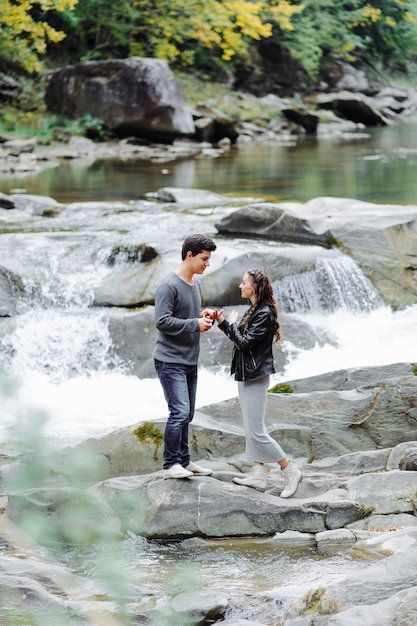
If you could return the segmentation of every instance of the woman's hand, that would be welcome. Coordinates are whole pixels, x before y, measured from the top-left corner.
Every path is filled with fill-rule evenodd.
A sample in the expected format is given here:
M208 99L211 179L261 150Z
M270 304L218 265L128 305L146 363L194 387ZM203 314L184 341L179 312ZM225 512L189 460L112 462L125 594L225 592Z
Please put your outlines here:
M221 323L224 319L223 315L224 309L219 310L217 309L206 309L202 312L202 316L210 319L219 323Z
M229 314L228 319L229 324L232 324L236 322L238 318L238 314L237 310L234 310Z
M224 321L224 317L223 315L224 309L218 310L216 308L216 314L214 319L218 322L218 324L222 323Z

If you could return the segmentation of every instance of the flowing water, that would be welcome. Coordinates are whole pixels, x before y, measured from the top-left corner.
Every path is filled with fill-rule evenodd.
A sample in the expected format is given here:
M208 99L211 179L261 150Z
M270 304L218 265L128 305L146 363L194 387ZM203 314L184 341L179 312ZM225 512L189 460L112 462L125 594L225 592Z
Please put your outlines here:
M48 195L62 202L106 200L129 200L141 198L144 193L166 186L199 188L232 195L253 196L277 200L306 201L319 196L347 197L370 202L385 203L414 204L417 196L417 180L415 174L417 162L417 123L406 123L396 126L328 136L301 136L279 145L272 143L245 144L228 152L219 159L187 159L172 163L103 161L92 164L69 162L57 169L50 169L39 175L0 177L0 192L9 193L12 188L24 188L30 193Z
M0 321L0 390L2 397L1 438L17 438L21 429L40 415L39 428L56 446L110 431L145 419L165 417L166 409L159 383L155 378L142 380L128 373L123 364L108 356L111 340L102 311L91 307L95 289L111 269L104 263L114 244L143 243L178 251L184 235L201 230L216 238L215 223L231 210L229 205L187 212L143 199L146 193L165 186L202 188L232 196L304 201L320 196L348 197L379 203L417 204L416 150L417 124L370 131L366 137L301 138L296 145L245 145L216 160L193 159L164 165L144 162L129 163L101 162L89 167L71 163L36 176L0 178L0 192L8 193L17 186L32 194L49 195L69 206L54 219L35 217L20 222L10 211L0 227L0 262L24 277L27 295L18 304L18 315ZM281 347L286 356L284 369L276 374L277 382L350 367L417 361L417 305L396 312L383 305L375 291L352 260L335 258L323 251L315 272L274 285L282 314L307 322L315 337L314 346L303 350L284 338ZM326 583L365 563L344 552L325 558L309 550L299 553L251 542L223 542L218 544L157 546L130 537L120 549L122 568L146 589L151 588L164 602L172 589L190 590L190 579L180 572L185 563L201 587L232 590L235 598L234 615L273 622L282 600L266 604L264 595L284 586L290 596L292 587L319 580ZM197 401L198 407L236 395L235 383L229 379L225 369L201 371ZM222 263L222 251L237 255L247 250L247 241L218 239L219 248L213 255L213 270ZM72 567L93 576L97 554L68 554ZM251 249L267 250L271 242L252 240Z
M283 547L264 540L231 540L213 541L187 540L180 543L157 543L145 544L140 538L131 537L115 550L91 548L83 552L83 574L91 576L100 564L102 583L111 589L111 584L108 579L109 561L112 574L117 570L120 580L128 581L127 587L136 589L135 600L129 599L131 612L148 615L151 626L187 626L184 617L170 615L168 608L170 598L182 593L211 591L214 597L226 594L230 598L227 618L257 621L268 626L278 626L281 617L291 601L326 581L338 582L348 574L353 574L376 558L354 550L331 550L322 553L312 548ZM79 559L81 554L77 553L66 553L65 561L70 564Z

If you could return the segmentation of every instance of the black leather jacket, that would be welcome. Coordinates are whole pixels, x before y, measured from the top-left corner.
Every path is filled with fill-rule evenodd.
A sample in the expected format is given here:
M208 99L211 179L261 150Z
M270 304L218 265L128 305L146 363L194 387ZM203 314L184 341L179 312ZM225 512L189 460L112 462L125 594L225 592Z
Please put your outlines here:
M231 374L235 374L235 380L240 381L251 380L255 380L266 376L275 373L272 347L274 336L274 315L270 308L266 305L262 305L252 316L249 322L248 329L245 330L244 325L235 323L231 324L225 319L218 327L234 342L234 349L231 367Z

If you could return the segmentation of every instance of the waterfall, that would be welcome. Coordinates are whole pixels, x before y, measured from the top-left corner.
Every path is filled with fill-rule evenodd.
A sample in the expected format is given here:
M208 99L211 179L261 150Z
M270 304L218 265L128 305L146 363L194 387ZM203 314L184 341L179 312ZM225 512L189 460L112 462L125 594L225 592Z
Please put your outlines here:
M126 364L115 358L106 311L92 306L95 290L112 270L105 261L114 245L124 241L112 222L107 234L103 228L97 237L91 226L99 222L100 215L88 214L87 232L69 234L47 233L2 235L0 253L17 262L25 288L17 303L17 315L0 319L0 385L3 390L3 413L0 425L0 435L22 421L32 423L40 412L47 417L43 431L58 442L66 443L98 435L148 419L166 418L166 403L157 378L140 379L130 373ZM414 332L417 316L417 307L395 312L384 306L372 285L353 261L337 252L324 254L306 272L284 278L274 285L281 311L288 313L282 340L277 347L282 356L277 364L276 380L297 378L343 368L416 360L417 340ZM224 369L200 369L197 407L236 396L236 383L229 375L229 359ZM134 212L134 228L144 231L148 222L148 213ZM237 254L247 250L247 243L237 240L235 247ZM124 226L130 231L133 227L123 213ZM191 230L198 232L193 221Z
M108 267L92 255L84 239L74 239L70 246L63 246L59 237L50 235L31 238L30 245L23 246L19 260L23 268L31 267L21 276L25 287L17 302L17 314L14 318L0 320L0 368L21 378L34 373L46 376L51 383L58 383L77 376L88 376L95 372L106 372L113 369L117 364L111 353L112 344L105 315L99 310L91 307L95 285L110 271Z
M87 312L80 309L70 309L65 311L37 308L8 322L9 333L5 333L1 338L1 347L0 364L4 370L20 376L35 372L43 374L52 382L59 382L75 376L87 375L93 371L107 371L112 365L110 355L111 341L107 327L102 314L95 312Z
M281 310L290 313L303 312L336 311L340 309L356 312L372 311L383 304L382 299L371 283L352 259L348 257L332 258L317 258L315 269L296 275L288 276L274 283L274 288L277 300Z

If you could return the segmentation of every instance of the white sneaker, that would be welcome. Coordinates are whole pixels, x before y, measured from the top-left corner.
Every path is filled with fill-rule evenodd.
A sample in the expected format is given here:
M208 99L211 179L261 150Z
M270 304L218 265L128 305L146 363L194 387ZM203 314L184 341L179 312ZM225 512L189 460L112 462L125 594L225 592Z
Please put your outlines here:
M170 467L171 468L165 469L163 470L164 476L167 478L186 478L192 476L193 476L193 472L188 470L183 467L178 463Z
M195 475L207 476L212 474L214 472L210 469L204 468L193 462L190 462L186 467L185 469L191 472Z
M297 490L299 484L302 480L303 476L299 469L291 462L281 471L284 475L285 481L285 487L281 494L280 493L281 498L288 498L294 495Z
M269 470L269 468L264 465L258 464L254 464L251 470L247 476L243 478L235 477L233 478L233 482L239 485L246 486L254 489L260 492L265 492L267 485L267 481Z

